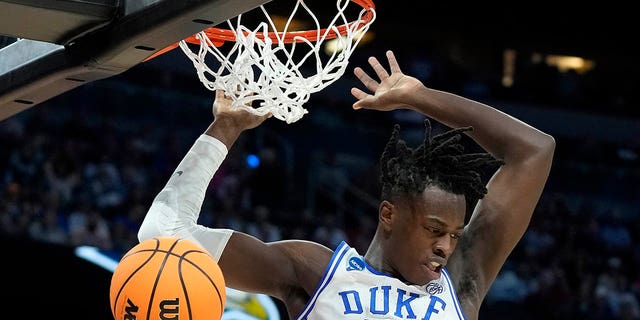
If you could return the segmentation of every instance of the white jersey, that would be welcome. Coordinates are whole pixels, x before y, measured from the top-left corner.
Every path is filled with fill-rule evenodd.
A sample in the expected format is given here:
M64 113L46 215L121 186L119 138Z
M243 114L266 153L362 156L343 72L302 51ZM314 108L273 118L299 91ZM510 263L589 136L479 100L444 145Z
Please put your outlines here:
M301 320L342 320L401 319L438 320L465 319L450 278L447 272L443 269L440 278L422 286L406 284L397 279L372 268L356 250L348 245L343 241L335 251L322 279L303 311L296 319Z

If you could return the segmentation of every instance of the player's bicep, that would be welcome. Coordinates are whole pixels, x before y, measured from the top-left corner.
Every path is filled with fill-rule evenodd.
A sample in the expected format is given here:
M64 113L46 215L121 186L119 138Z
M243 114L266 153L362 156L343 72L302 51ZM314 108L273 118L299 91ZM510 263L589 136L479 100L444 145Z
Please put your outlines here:
M252 236L239 232L234 232L230 238L220 258L219 263L225 277L227 286L248 292L261 293L282 299L286 299L285 295L294 287L302 287L306 292L313 291L323 272L325 267L331 256L331 251L320 245L304 241L282 241L270 243L266 243Z

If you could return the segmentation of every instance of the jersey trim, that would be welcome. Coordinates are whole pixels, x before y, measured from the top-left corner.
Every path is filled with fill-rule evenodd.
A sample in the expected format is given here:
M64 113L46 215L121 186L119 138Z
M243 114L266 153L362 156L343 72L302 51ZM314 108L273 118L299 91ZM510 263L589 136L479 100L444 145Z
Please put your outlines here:
M466 320L466 318L463 312L459 301L457 295L455 288L452 283L449 273L443 268L442 273L444 276L449 288L450 288L450 293L454 302L454 305L456 309L456 311L460 319L465 320Z
M342 241L337 248L330 261L326 269L321 282L315 290L306 307L300 315L295 319L306 319L306 318L313 308L320 294L326 287L330 282L340 262L349 249L345 241Z

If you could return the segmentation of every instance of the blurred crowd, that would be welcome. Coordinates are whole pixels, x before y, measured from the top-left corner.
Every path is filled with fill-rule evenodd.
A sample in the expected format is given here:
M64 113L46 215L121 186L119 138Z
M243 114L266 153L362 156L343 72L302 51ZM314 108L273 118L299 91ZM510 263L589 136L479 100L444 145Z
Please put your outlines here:
M112 90L92 84L0 122L0 233L71 246L88 245L95 246L117 258L137 243L136 233L148 207L189 147L210 121L210 97L164 92L159 88L137 89L130 84ZM640 162L637 148L595 141L583 141L557 136L558 150L548 186L533 217L530 227L498 276L487 298L481 317L489 319L640 319ZM203 206L200 223L212 227L227 227L246 232L266 241L295 238L317 241L333 248L344 239L364 254L375 229L378 192L376 174L377 156L391 131L390 122L370 121L366 113L356 122L348 112L336 112L330 107L338 102L326 97L312 102L303 125L266 124L242 136L214 178ZM255 156L260 163L246 161L248 156Z

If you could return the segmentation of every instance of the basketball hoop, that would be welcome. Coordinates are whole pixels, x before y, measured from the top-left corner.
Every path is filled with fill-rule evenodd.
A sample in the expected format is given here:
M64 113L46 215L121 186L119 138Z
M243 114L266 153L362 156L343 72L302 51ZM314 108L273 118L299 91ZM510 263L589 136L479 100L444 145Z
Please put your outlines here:
M311 94L325 88L343 75L351 55L374 20L376 16L374 3L370 0L337 0L336 5L337 13L327 23L321 22L304 0L295 0L296 3L282 30L277 29L271 15L262 4L260 8L266 20L259 23L254 30L243 24L242 15L226 21L228 29L208 28L152 55L147 60L155 57L179 46L192 62L203 85L210 90L223 89L234 99L232 107L242 107L258 115L264 115L270 112L278 119L291 123L299 120L308 112L303 106L309 99ZM306 14L305 19L312 19L316 28L308 31L289 30L293 20L301 14ZM320 52L323 44L332 39L336 39L338 49L325 56ZM199 50L193 51L189 45L199 45ZM222 53L226 43L232 46ZM356 11L353 17L347 17L351 11ZM353 4L357 4L361 8L353 10Z

